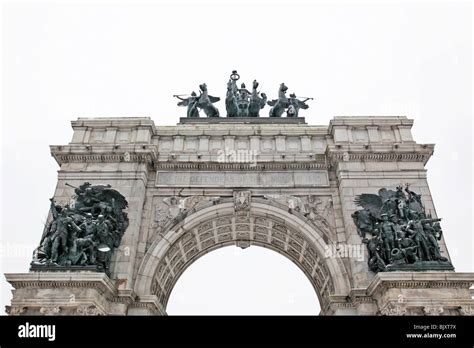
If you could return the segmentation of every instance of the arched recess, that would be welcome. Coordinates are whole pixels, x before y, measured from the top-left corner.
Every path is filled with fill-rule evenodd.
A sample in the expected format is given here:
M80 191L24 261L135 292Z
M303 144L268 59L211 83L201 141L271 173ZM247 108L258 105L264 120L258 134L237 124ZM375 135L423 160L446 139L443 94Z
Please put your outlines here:
M173 226L162 236L157 237L145 254L137 274L134 290L137 296L156 295L160 304L165 308L172 290L180 275L198 258L218 248L229 245L244 247L255 245L271 249L290 259L305 273L313 286L320 302L322 313L327 311L330 301L330 295L345 296L349 294L350 287L349 278L342 261L338 255L326 256L332 242L324 232L297 214L293 214L276 204L264 199L252 199L249 210L236 212L234 202L224 202L206 207L189 215L182 221Z
M172 290L166 309L167 315L313 315L317 315L321 312L320 304L315 291L308 278L295 263L279 253L267 248L254 245L244 250L232 245L217 249L201 257L192 264L182 273Z

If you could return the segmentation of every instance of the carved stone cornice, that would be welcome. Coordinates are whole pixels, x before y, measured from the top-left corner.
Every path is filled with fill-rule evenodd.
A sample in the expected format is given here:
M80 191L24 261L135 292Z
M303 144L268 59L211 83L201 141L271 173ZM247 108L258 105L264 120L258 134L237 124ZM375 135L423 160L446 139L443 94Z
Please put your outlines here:
M372 296L376 293L385 291L389 289L421 289L434 288L469 289L474 283L474 273L436 272L379 272L374 278L367 289L367 295Z
M471 282L459 281L405 281L401 280L399 281L391 281L380 285L379 289L384 291L392 288L399 289L403 288L408 289L416 289L439 288L444 288L467 289L471 286Z
M14 282L10 282L16 289L27 288L43 288L41 289L50 288L92 288L98 290L102 294L106 294L110 291L105 285L101 284L91 281L76 281L71 280L67 281L28 281Z
M127 129L135 127L149 127L154 130L155 126L154 121L149 117L100 117L88 118L80 117L76 120L71 121L71 124L74 129L79 127L96 128L103 128L112 127L123 128Z
M354 304L352 303L331 303L330 306L340 309L352 309L354 308Z
M357 305L360 304L373 304L377 302L371 297L369 296L365 296L363 297L357 297L353 299L353 303Z
M134 292L134 291L130 289L131 290L118 290L117 295L117 296L112 299L111 302L118 303L122 303L128 305L130 305L135 302L137 297Z
M163 307L159 302L156 296L154 295L145 295L143 296L137 297L136 301L130 304L128 308L141 308L145 309L149 311L153 314L163 315L167 315Z
M321 306L322 312L323 313L329 313L334 312L339 309L355 309L355 306L352 300L349 296L339 295L329 295L329 300L325 304Z
M73 288L85 288L97 290L100 294L105 296L107 299L111 299L116 296L117 291L108 276L103 273L89 273L67 272L53 272L48 274L40 272L29 272L31 273L9 274L5 274L7 281L16 289L32 288L37 289Z
M426 162L430 156L429 154L411 153L352 153L339 153L331 155L331 162L348 161L367 161L382 162L405 161L422 162Z
M160 307L154 302L148 302L136 301L138 302L131 303L129 306L129 308L143 308L147 310L151 313L156 315L157 314L164 314L164 311L160 310Z
M92 162L101 163L130 162L147 163L151 162L153 157L149 154L129 154L129 158L127 154L66 154L54 156L58 164L68 163L75 162L81 162L90 163Z
M432 155L434 150L434 145L430 144L422 145L418 144L402 145L404 144L376 145L357 145L351 144L349 145L328 145L326 152L327 159L330 166L334 166L339 162L349 162L353 161L362 162L421 162L425 165Z
M334 166L339 162L346 162L350 161L365 162L420 162L426 164L431 156L430 154L408 153L362 153L358 154L352 153L332 153L328 155L328 161L330 166Z
M111 145L95 144L93 145L82 145L50 146L51 154L59 165L66 163L115 163L120 162L143 163L154 165L157 159L156 146L148 144L140 145Z

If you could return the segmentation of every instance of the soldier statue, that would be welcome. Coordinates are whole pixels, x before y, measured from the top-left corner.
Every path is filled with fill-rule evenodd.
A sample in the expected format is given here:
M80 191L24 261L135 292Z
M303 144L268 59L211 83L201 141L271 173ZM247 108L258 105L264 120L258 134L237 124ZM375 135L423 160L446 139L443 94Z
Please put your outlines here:
M185 98L183 98L179 95L175 95L173 96L181 100L181 102L178 102L177 106L187 106L187 114L186 114L188 118L195 118L199 117L198 104L200 97L193 91L190 96L191 97Z
M287 117L298 117L300 108L301 109L308 109L309 106L305 103L306 101L314 99L312 98L307 98L304 100L299 100L293 92L288 100L289 104L287 110Z
M383 242L385 257L386 261L389 262L391 253L395 246L395 238L396 230L393 223L389 221L387 213L381 215L382 220L378 227L381 238Z
M79 233L81 230L73 221L72 217L68 216L67 212L68 212L67 208L63 208L59 214L58 218L56 220L55 231L51 231L53 232L51 239L52 243L51 261L55 263L60 262L59 258L62 254L66 254L68 252L68 248L67 244L70 230L74 230Z
M430 250L429 252L428 243L429 243L423 226L423 220L419 220L419 214L415 211L412 215L414 219L409 221L407 228L408 233L412 236L412 240L413 239L417 245L418 249L418 257L419 259L428 261L432 260Z

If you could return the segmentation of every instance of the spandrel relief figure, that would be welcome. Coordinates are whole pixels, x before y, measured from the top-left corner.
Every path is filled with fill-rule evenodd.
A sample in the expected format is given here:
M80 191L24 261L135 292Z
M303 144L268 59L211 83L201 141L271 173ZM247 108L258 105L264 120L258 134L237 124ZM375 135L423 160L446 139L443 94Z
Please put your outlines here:
M155 209L155 219L156 227L159 233L163 231L164 227L171 221L176 221L184 212L182 201L183 198L176 196L173 196L160 199Z
M154 219L156 228L158 233L163 233L166 226L175 224L183 220L188 214L192 212L201 205L210 203L215 204L219 203L220 197L216 196L207 196L198 195L194 196L185 197L177 196L172 196L161 199L159 199L155 209L155 217Z
M332 228L330 221L330 213L332 205L332 200L327 198L324 202L321 198L313 195L309 195L306 197L305 210L305 216L309 218L315 225L324 230L328 230Z
M303 200L299 197L289 195L273 194L266 194L268 195L264 195L264 198L271 200L273 200L281 204L283 204L287 206L290 212L294 211L302 214L305 215L308 213L306 205Z

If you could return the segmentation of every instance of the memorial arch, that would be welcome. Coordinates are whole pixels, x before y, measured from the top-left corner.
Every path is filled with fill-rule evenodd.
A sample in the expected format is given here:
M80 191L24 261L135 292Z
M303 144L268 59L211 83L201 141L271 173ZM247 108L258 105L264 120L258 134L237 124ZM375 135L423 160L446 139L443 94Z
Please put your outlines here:
M289 213L288 209L277 203L272 204L263 199L254 199L245 211L236 211L235 202L225 202L208 206L190 215L183 221L175 225L163 236L156 238L140 265L136 282L135 292L139 294L156 295L161 305L165 308L174 285L182 273L196 260L207 253L224 246L233 245L244 248L251 246L258 246L267 248L282 254L296 264L307 276L314 288L321 304L322 312L329 311L330 294L346 294L350 288L349 278L341 259L337 256L327 257L332 242L326 233L310 222L303 216Z
M434 152L434 144L418 144L410 134L413 121L404 116L334 117L328 125L310 125L296 117L184 117L175 126L159 126L147 117L113 118L80 118L72 122L73 135L69 144L51 146L51 154L59 165L58 179L47 227L35 252L30 272L5 275L15 290L7 313L14 315L166 315L166 306L173 286L188 266L205 253L226 245L265 247L280 253L292 261L306 274L319 298L322 315L473 315L474 307L470 288L474 282L474 273L455 273L444 239L440 224L428 185L425 165ZM61 251L61 242L72 247ZM207 104L209 114L216 111Z

